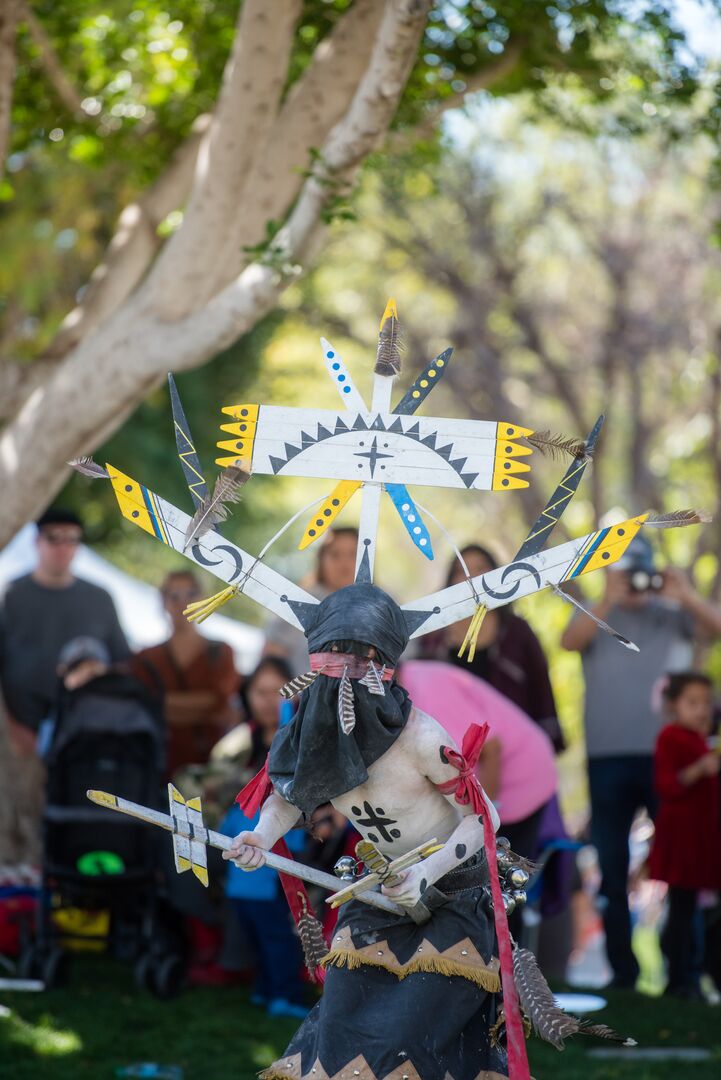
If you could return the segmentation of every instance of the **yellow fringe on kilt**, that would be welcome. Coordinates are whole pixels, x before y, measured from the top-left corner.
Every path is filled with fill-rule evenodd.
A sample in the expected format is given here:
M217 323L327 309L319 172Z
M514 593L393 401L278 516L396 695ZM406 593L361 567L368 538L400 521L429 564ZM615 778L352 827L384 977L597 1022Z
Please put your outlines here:
M400 980L415 972L427 972L441 974L447 976L457 976L467 979L489 993L499 993L501 989L500 975L490 968L465 964L439 954L433 955L415 956L402 966L391 953L393 959L389 961L370 957L355 950L334 948L320 960L323 966L345 967L351 970L366 966L381 968L393 974Z

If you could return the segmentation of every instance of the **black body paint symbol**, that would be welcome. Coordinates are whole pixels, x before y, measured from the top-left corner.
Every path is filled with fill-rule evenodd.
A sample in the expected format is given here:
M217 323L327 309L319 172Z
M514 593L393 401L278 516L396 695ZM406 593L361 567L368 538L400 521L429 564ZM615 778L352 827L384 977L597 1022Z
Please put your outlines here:
M383 839L388 842L398 838L402 835L399 829L388 829L387 826L396 824L396 819L385 816L385 811L379 807L374 810L367 800L363 804L363 809L352 805L351 810L359 825L376 829ZM369 838L374 842L377 842L376 837L369 834ZM364 810L366 817L361 819L360 815Z
M517 562L509 565L505 568L501 576L501 583L505 584L508 577L515 571L528 571L531 575L536 583L537 587L541 588L541 579L539 574L535 567L529 563ZM519 588L521 583L521 579L513 583L511 587L504 592L496 591L488 587L484 576L482 579L482 585L485 593L495 599L507 599L515 595Z
M466 845L462 844L457 844L455 847L455 852L456 858L462 859L466 854Z
M394 455L379 453L377 445L377 436L374 435L373 443L372 443L370 452L360 452L353 454L356 456L369 459L369 463L371 476L373 478L376 465L379 459L389 458Z

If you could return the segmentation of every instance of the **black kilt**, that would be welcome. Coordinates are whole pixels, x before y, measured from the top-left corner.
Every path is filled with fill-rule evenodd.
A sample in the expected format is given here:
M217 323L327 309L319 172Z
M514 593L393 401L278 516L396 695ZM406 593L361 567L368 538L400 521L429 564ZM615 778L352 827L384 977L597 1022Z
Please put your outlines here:
M481 884L466 884L487 870L475 859L438 881L437 886L448 898L425 925L419 927L407 916L394 916L354 900L343 906L328 955L323 960L327 973L324 994L296 1033L285 1054L260 1075L265 1080L500 1080L507 1076L506 1050L492 1037L500 1002L500 982L492 910L489 897Z

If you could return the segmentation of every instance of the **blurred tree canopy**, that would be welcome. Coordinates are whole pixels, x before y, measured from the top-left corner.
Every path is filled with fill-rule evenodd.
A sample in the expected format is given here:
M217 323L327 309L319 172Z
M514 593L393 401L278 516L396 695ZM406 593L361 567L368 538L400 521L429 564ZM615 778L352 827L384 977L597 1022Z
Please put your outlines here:
M675 509L690 502L721 514L720 455L721 320L717 300L721 274L721 256L714 234L721 198L713 183L716 149L685 108L673 116L674 124L692 134L671 140L663 123L632 137L606 134L591 139L537 109L528 98L513 105L488 102L471 115L433 168L392 161L368 178L358 206L364 229L338 228L321 265L295 293L309 321L334 328L341 338L364 339L388 292L403 297L411 379L426 359L451 344L457 351L434 398L445 395L446 408L463 415L504 417L521 424L585 437L602 411L607 416L605 429L585 486L566 515L571 533L590 526L610 510ZM718 526L658 537L684 563L701 561L702 583L721 599ZM488 514L496 532L516 521L513 543L538 515L561 464L549 461L535 464L547 481L515 494L513 508L489 499Z
M591 130L602 102L617 125L632 132L644 119L624 106L629 89L662 117L672 104L693 101L706 77L689 51L668 4L518 0L495 7L484 0L278 0L272 6L255 0L179 0L171 6L156 0L8 0L0 33L0 144L7 133L7 103L12 99L12 120L0 206L4 257L0 272L0 400L0 474L7 496L1 540L42 507L59 487L67 457L95 450L159 384L165 369L191 370L226 350L274 309L285 286L316 256L329 224L354 215L349 186L361 165L372 172L388 157L417 168L438 158L438 120L479 88L501 98L529 92L550 114L566 108L565 122ZM41 422L46 456L41 463L30 450ZM246 370L253 343L234 350L236 368ZM716 118L711 103L699 120L712 128ZM71 408L77 388L82 388L85 409Z

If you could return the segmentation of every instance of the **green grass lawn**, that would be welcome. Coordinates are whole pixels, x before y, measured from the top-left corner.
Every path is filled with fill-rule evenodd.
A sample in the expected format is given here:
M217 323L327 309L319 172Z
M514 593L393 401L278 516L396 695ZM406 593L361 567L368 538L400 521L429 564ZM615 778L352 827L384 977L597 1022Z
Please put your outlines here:
M134 988L129 968L102 957L75 958L68 987L43 994L0 994L0 1003L11 1011L0 1019L0 1077L4 1080L112 1080L118 1066L145 1060L179 1064L185 1069L185 1080L249 1080L283 1050L297 1023L270 1021L263 1011L250 1006L246 988L189 990L172 1002L160 1002ZM529 1042L530 1067L536 1080L698 1080L716 1080L721 1074L721 1009L624 992L609 993L609 1007L595 1017L636 1038L641 1046L712 1048L715 1057L706 1063L612 1061L596 1061L587 1055L590 1048L612 1044L576 1037L561 1054L534 1039Z

